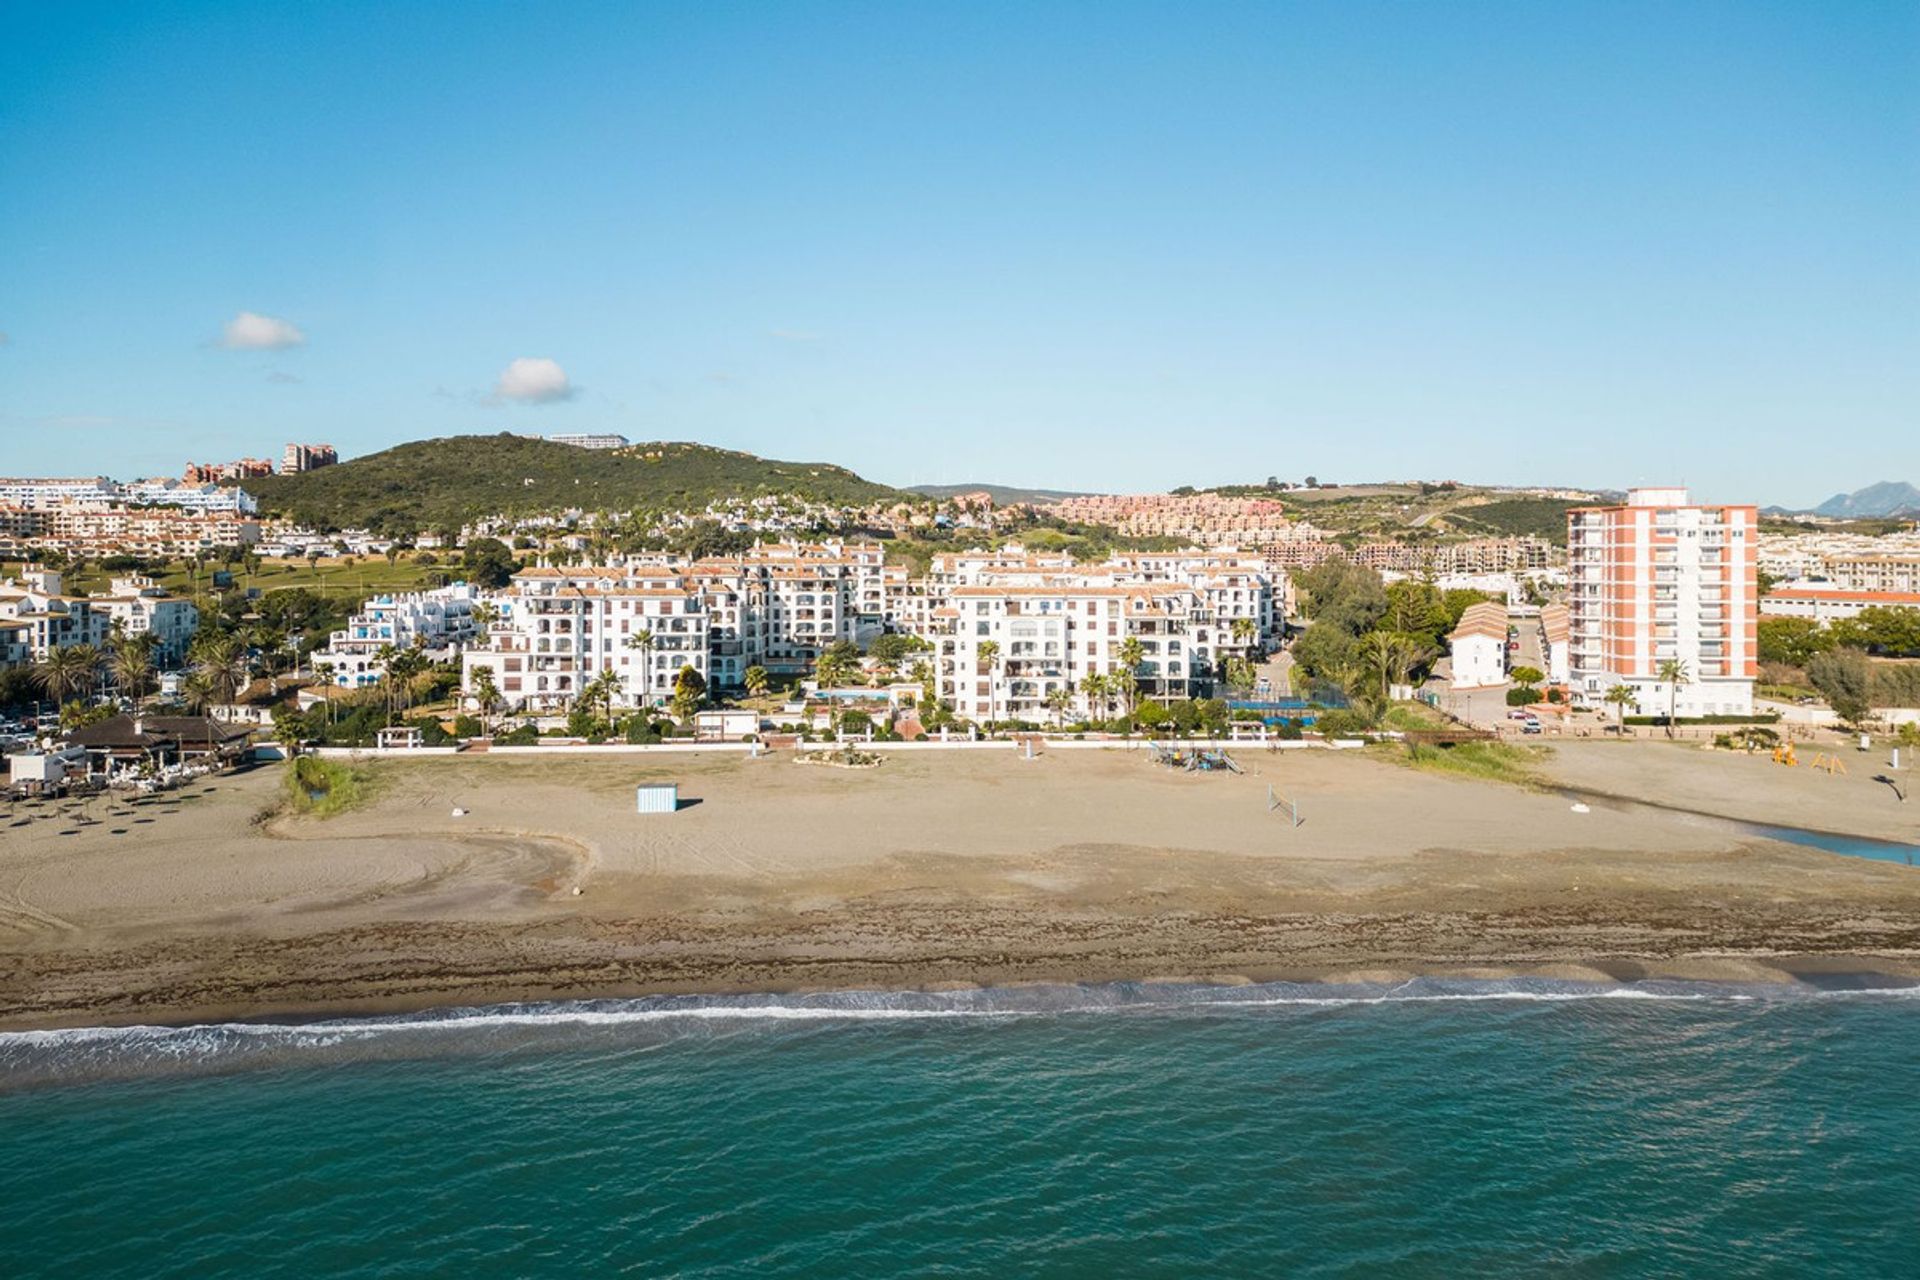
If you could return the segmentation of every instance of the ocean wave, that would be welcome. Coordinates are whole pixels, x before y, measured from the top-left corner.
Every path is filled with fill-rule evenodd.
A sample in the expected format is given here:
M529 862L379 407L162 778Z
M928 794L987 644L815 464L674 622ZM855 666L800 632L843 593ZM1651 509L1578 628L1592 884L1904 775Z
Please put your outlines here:
M1749 1006L1799 1001L1920 998L1920 984L1854 987L1650 981L1604 984L1542 979L1483 980L1419 978L1395 984L1270 983L1231 985L1152 983L1003 987L944 992L838 992L785 996L681 996L457 1007L422 1013L302 1022L235 1022L173 1026L84 1027L0 1033L0 1087L426 1056L585 1044L645 1043L785 1024L854 1024L968 1019L1009 1021L1093 1015L1252 1014L1262 1010L1324 1010L1452 1004L1559 1005L1618 1001Z

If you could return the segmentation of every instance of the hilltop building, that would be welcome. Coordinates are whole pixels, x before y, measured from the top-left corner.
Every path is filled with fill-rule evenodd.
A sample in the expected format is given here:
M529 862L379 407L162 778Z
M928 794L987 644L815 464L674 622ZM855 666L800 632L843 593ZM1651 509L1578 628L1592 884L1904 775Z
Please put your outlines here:
M544 437L547 441L590 450L608 450L628 447L630 442L623 435L610 434L557 434Z
M183 471L183 481L190 485L224 484L250 478L270 476L274 473L273 463L269 459L253 458L242 458L234 461L216 463L188 462Z
M1623 505L1575 508L1568 512L1572 696L1581 705L1598 706L1612 687L1623 684L1635 693L1637 714L1666 714L1671 695L1677 716L1751 715L1757 666L1757 509L1752 506L1695 505L1684 488L1644 488L1631 491ZM1683 679L1672 683L1661 674L1669 662L1680 663Z
M331 444L311 444L289 443L284 446L281 465L281 474L298 474L336 464L338 460L336 449Z

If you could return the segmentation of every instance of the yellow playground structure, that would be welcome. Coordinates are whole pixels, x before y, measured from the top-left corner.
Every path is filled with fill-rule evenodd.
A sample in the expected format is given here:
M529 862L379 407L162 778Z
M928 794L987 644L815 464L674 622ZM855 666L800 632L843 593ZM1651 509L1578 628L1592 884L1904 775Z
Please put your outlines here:
M1845 761L1838 755L1824 751L1816 753L1806 764L1809 768L1826 772L1829 776L1848 773ZM1792 744L1788 743L1775 748L1772 753L1772 758L1775 763L1791 767L1798 767L1801 763Z

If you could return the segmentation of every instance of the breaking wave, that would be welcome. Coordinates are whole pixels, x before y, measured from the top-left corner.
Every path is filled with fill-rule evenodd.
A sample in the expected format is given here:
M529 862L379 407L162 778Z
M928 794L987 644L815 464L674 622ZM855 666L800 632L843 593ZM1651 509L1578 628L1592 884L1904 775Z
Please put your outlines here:
M1223 1017L1443 1004L1560 1005L1617 1002L1759 1005L1817 1000L1906 1000L1920 998L1920 985L1826 986L1647 981L1612 984L1538 979L1476 980L1421 978L1394 984L1267 983L1232 985L1153 983L1018 986L941 992L840 992L788 995L680 996L517 1003L384 1016L293 1022L236 1022L171 1026L89 1027L0 1033L0 1089L67 1083L347 1064L368 1061L526 1051L653 1047L679 1040L801 1028L968 1019L989 1022L1101 1015Z

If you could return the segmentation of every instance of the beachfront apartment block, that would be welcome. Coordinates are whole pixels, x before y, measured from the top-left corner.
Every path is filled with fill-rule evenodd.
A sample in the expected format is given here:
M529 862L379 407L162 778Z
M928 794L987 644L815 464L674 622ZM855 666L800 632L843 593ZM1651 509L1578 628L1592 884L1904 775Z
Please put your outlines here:
M584 689L607 670L616 673L621 687L616 706L658 705L670 698L679 670L689 666L709 681L709 617L704 596L676 569L605 567L584 569L532 568L514 575L511 589L491 600L499 612L486 643L469 648L462 653L463 691L474 700L478 673L488 671L501 702L508 710L555 711L570 707Z
M1220 627L1192 587L1168 585L1098 586L1063 583L1052 585L986 584L954 587L947 604L935 610L935 633L927 638L935 645L939 693L964 719L1043 721L1055 718L1052 695L1064 692L1068 706L1084 716L1112 708L1096 707L1080 686L1088 675L1114 676L1122 669L1122 648L1130 639L1138 643L1143 658L1134 670L1140 697L1181 698L1212 692Z
M1751 715L1757 666L1757 510L1754 506L1693 504L1684 488L1632 489L1624 504L1576 508L1568 512L1571 695L1577 704L1597 707L1616 684L1634 691L1637 714L1666 714L1671 694L1677 716ZM1678 662L1681 678L1670 682L1663 673Z
M332 632L325 647L312 653L313 664L326 667L329 683L346 689L376 685L387 671L383 650L415 647L432 652L457 651L475 638L477 631L475 608L480 602L478 589L463 582L420 592L378 594L368 598L343 629Z
M1258 555L1198 552L1124 555L1083 567L1064 554L1031 555L1017 547L936 556L926 577L912 579L901 565L888 566L878 543L762 544L740 555L692 560L660 554L609 566L528 568L492 601L500 613L487 644L464 653L468 695L476 672L489 669L504 702L512 709L559 710L603 669L616 672L626 705L664 702L681 667L692 666L715 687L738 689L754 665L776 676L804 676L828 647L843 642L863 646L882 633L911 634L929 642L941 656L940 688L962 714L1038 717L1049 693L1070 685L1078 707L1091 710L1077 692L1084 675L1116 670L1119 642L1131 636L1142 644L1139 686L1144 696L1183 697L1210 692L1221 660L1273 642L1284 620L1284 577L1277 586ZM983 638L996 639L1005 658L979 679L961 678Z

